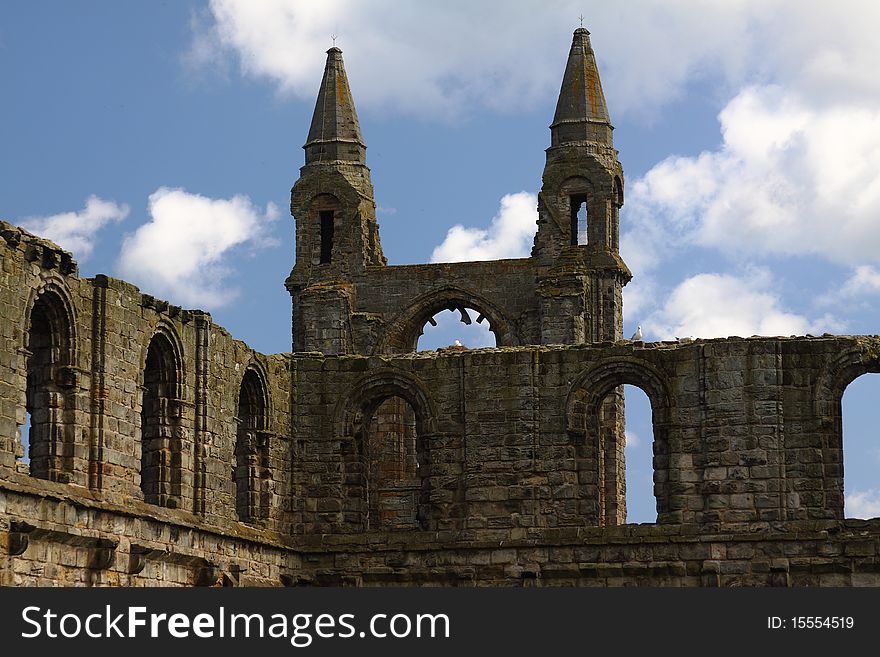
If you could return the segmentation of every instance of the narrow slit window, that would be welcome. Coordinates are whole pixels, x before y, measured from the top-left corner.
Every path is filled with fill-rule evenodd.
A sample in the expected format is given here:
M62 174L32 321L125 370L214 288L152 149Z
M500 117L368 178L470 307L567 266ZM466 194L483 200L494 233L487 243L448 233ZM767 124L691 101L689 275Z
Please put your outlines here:
M572 195L570 199L571 227L571 245L588 245L588 207L586 195Z
M330 210L320 211L320 264L331 263L334 232L334 211Z

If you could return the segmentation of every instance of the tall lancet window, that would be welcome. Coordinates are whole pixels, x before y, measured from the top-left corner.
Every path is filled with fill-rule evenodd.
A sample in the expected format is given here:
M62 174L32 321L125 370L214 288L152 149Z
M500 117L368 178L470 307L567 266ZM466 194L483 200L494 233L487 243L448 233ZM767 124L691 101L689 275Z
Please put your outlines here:
M149 344L144 371L141 417L141 487L145 502L171 508L178 508L181 502L183 442L179 429L180 407L180 386L181 374L175 350L167 336L158 332Z
M73 410L74 402L70 383L65 375L66 367L72 364L72 344L70 315L61 296L48 290L42 293L33 306L28 327L26 407L28 425L24 430L28 438L27 458L31 476L68 483L72 466L74 428L65 422L65 415Z
M271 488L271 477L269 465L269 438L266 432L267 422L267 399L266 388L260 375L255 369L249 368L245 373L241 384L238 404L234 478L236 499L236 509L239 519L245 522L252 522L267 518L270 504Z
M588 200L586 195L571 195L570 200L571 232L571 245L588 245Z

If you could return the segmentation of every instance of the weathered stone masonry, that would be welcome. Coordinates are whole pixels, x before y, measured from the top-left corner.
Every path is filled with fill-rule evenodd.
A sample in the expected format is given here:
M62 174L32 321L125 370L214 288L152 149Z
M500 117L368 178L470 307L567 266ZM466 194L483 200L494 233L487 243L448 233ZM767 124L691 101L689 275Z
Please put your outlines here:
M622 341L620 291L630 277L616 244L624 182L587 32L576 32L552 129L533 256L496 262L393 267L382 256L363 141L338 49L331 49L306 149L306 164L291 196L297 228L297 260L287 284L293 299L293 353L266 356L233 339L203 311L180 309L108 276L80 279L70 253L3 221L0 231L0 585L425 585L578 586L880 585L880 522L844 519L840 399L846 386L861 373L880 372L880 337L736 338L653 344ZM647 393L653 409L656 524L626 525L621 385L637 385ZM424 322L442 308L475 309L489 321L500 346L494 349L413 352ZM29 425L29 464L19 435Z

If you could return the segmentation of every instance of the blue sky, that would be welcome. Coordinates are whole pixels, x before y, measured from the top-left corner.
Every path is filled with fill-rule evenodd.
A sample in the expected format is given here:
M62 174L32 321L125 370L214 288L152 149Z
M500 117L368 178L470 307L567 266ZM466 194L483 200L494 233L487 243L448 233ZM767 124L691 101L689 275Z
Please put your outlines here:
M385 253L391 263L526 256L530 247L535 205L555 102L573 29L582 13L592 34L627 182L622 219L622 252L635 276L625 295L626 336L641 323L645 337L877 333L880 323L880 79L876 74L880 10L865 2L757 1L706 3L699 0L608 2L396 3L390 0L302 2L23 2L0 4L0 217L51 237L74 252L84 276L107 272L184 306L204 308L236 336L267 353L289 350L289 297L282 284L293 262L293 223L287 211L331 34L342 49L368 150ZM880 515L877 383L865 376L845 396L846 483L850 515ZM651 521L650 422L646 399L629 394L631 520ZM462 324L442 322L419 343L424 349L460 340L471 347L486 343L487 333L457 333Z

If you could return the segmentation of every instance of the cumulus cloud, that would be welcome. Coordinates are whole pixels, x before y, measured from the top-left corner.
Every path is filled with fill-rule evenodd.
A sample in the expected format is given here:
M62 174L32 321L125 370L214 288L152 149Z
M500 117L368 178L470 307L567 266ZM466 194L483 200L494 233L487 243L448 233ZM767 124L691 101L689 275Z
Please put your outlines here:
M55 242L64 249L72 252L76 258L85 260L93 253L97 232L108 224L123 221L131 211L127 205L102 199L93 194L87 198L84 208L77 212L67 212L44 217L28 217L21 220L20 225L31 232Z
M687 278L674 289L663 306L650 315L643 325L644 332L661 339L672 339L676 337L699 337L704 338L761 335L767 336L800 335L838 329L842 326L829 315L812 321L802 315L785 311L777 295L770 290L770 279L765 270L755 270L742 277L727 274L705 273Z
M278 208L270 202L263 212L246 196L236 195L229 199L214 199L177 189L162 187L149 196L150 220L124 239L118 266L123 275L152 293L184 305L208 308L220 306L235 298L238 290L227 282L233 272L228 263L228 257L233 250L242 247L260 248L277 245L277 241L270 235L269 224L280 216Z
M459 224L452 227L448 232L443 242L433 250L431 262L454 262L488 260L525 257L529 255L537 226L537 195L523 191L502 196L498 213L492 219L487 229L468 227Z
M876 228L876 219L880 214L880 110L853 105L816 108L814 104L777 87L745 88L726 106L719 116L724 143L720 149L693 157L668 157L631 186L632 211L628 214L632 228L622 241L650 268L663 257L664 243L686 243L719 249L735 256L817 255L836 262L880 261L880 232Z
M540 3L535 0L514 0L504 4L502 21L494 4L456 1L402 8L397 1L311 0L211 0L209 21L196 20L189 60L222 67L225 53L236 56L244 74L271 80L283 91L307 99L314 98L330 34L339 34L338 44L351 56L347 62L358 103L422 115L444 116L473 104L499 109L537 102L558 90L569 36L583 5L575 0ZM625 4L599 3L591 8L588 22L603 70L603 82L615 112L650 112L679 97L693 79L712 76L725 80L732 89L747 82L777 77L795 81L820 102L831 94L869 95L880 93L880 81L875 73L875 43L880 7L854 0L829 3L816 0L754 0L708 5L702 0L634 0Z
M880 489L871 489L862 491L856 491L845 496L845 515L849 518L869 519L873 518L880 517Z

